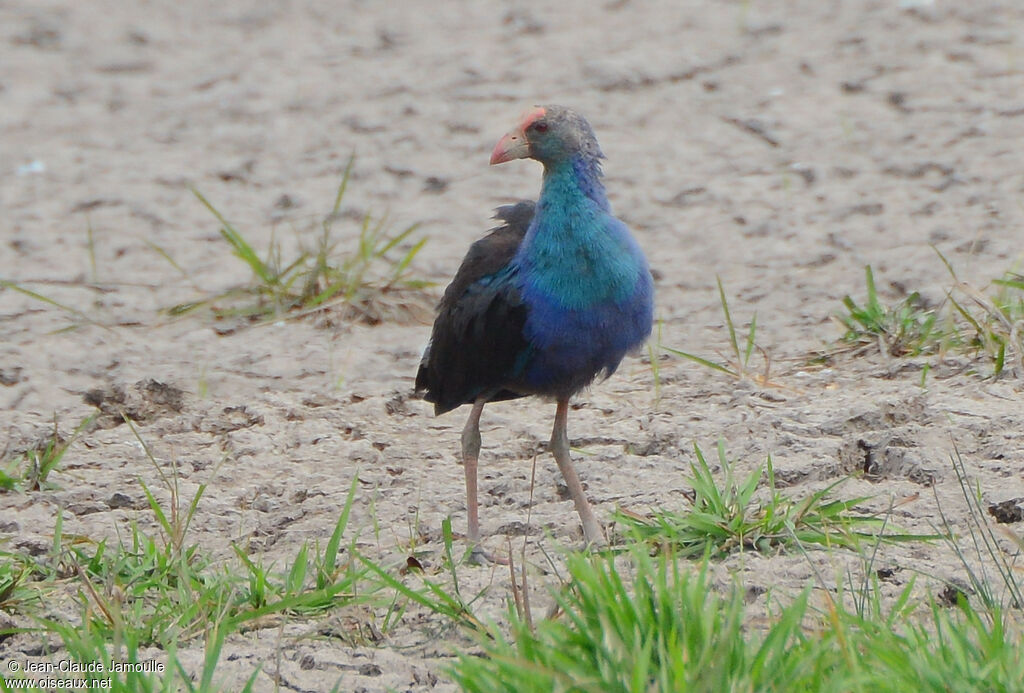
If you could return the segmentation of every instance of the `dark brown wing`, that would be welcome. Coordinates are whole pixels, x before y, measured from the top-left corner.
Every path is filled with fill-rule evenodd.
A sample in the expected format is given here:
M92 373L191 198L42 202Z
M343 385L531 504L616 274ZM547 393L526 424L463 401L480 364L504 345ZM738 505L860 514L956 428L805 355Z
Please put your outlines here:
M510 264L534 215L534 202L524 201L498 208L495 217L504 223L473 244L440 302L430 341L419 366L415 387L418 392L422 391L426 400L435 404L435 414L442 414L485 395L489 400L512 399L523 395L503 388L523 367L529 354L529 345L522 334L527 312L514 285Z

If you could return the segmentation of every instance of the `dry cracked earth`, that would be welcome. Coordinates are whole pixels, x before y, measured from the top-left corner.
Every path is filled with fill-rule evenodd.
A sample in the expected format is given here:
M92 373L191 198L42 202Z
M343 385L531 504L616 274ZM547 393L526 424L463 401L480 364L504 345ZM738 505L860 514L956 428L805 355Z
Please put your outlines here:
M536 195L541 171L530 161L488 168L489 149L523 109L535 103L565 103L588 115L607 155L606 180L615 212L633 228L656 271L660 344L718 360L729 350L715 279L720 276L737 324L757 316L756 373L770 356L770 385L735 379L669 355L659 359L659 393L649 359L629 359L614 377L578 397L569 420L578 469L603 521L616 510L685 509L694 441L710 452L720 439L743 474L772 458L783 492L800 497L852 474L836 492L842 497L870 496L866 510L893 509L893 521L906 531L930 533L944 521L963 534L969 513L949 458L956 448L985 502L1013 509L1024 497L1024 415L1019 378L985 378L986 365L968 354L902 360L875 353L815 363L809 357L841 336L833 320L845 295L864 298L864 266L872 265L883 301L895 302L912 290L938 305L952 281L936 250L977 287L1019 264L1024 214L1024 6L1014 0L628 1L386 3L312 0L136 3L0 0L0 275L76 311L0 288L0 450L6 462L46 439L56 418L62 436L96 413L52 477L55 490L0 493L0 550L42 556L49 549L59 509L65 534L116 540L133 524L157 532L139 480L168 497L140 439L162 469L178 468L183 498L208 485L189 533L204 551L230 564L235 544L267 563L285 564L303 542L327 541L354 476L359 481L350 525L362 550L388 566L402 564L413 541L427 565L440 566L442 519L464 528L465 506L457 448L463 413L438 417L410 391L429 323L299 319L234 329L196 313L172 320L163 310L252 280L190 188L198 189L259 249L277 239L288 253L315 236L351 154L356 161L336 231L341 248L354 243L360 217L369 213L429 238L413 269L437 285L424 295L432 303L498 204ZM455 648L473 645L439 617L412 608L394 629L356 643L351 634L373 620L357 609L230 636L217 679L231 691L262 663L256 689L454 691L444 671ZM557 581L544 557L580 540L579 523L546 448L554 405L530 400L490 405L483 418L481 524L492 552L526 541L536 604ZM738 554L715 565L718 582L742 581L756 605L766 587L795 593L819 575L826 583L862 564L840 552L805 555ZM930 591L964 578L964 568L947 546L921 543L881 548L884 590L893 595L916 573ZM459 575L483 618L500 618L510 591L505 571L467 566ZM37 636L22 634L0 640L0 659L41 652ZM202 640L181 645L185 665L201 667Z

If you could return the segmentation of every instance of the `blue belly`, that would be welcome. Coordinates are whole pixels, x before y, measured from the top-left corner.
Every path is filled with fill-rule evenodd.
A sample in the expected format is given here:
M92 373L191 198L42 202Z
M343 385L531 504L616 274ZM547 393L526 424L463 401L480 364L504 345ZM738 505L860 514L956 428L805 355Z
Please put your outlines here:
M645 271L639 278L633 294L623 301L595 304L583 309L566 308L557 300L524 286L524 298L528 308L525 335L532 347L519 384L522 389L531 393L567 397L587 386L598 376L606 377L615 371L624 356L644 343L651 331L653 315L653 289L649 273Z

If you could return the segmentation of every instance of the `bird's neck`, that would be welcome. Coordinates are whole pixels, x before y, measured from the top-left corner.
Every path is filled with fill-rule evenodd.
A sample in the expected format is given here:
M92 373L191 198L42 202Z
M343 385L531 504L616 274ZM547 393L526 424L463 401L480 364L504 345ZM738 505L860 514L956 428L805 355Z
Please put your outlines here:
M522 273L526 294L573 309L583 309L600 302L622 300L634 290L639 265L634 255L628 233L623 225L611 216L597 162L580 159L556 166L546 165L543 184L535 215L517 253L517 264L526 271Z
M552 205L565 208L575 206L588 201L596 205L601 211L609 212L609 207L604 186L601 180L602 174L599 160L593 157L578 156L545 164L542 188L539 203L541 207Z

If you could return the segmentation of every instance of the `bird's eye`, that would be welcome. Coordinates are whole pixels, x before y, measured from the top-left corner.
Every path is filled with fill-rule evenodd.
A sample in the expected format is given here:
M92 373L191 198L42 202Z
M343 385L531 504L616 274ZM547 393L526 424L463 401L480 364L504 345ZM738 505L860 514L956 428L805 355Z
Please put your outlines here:
M537 132L543 133L548 130L548 123L541 121L540 122L536 122L532 125L532 129Z

